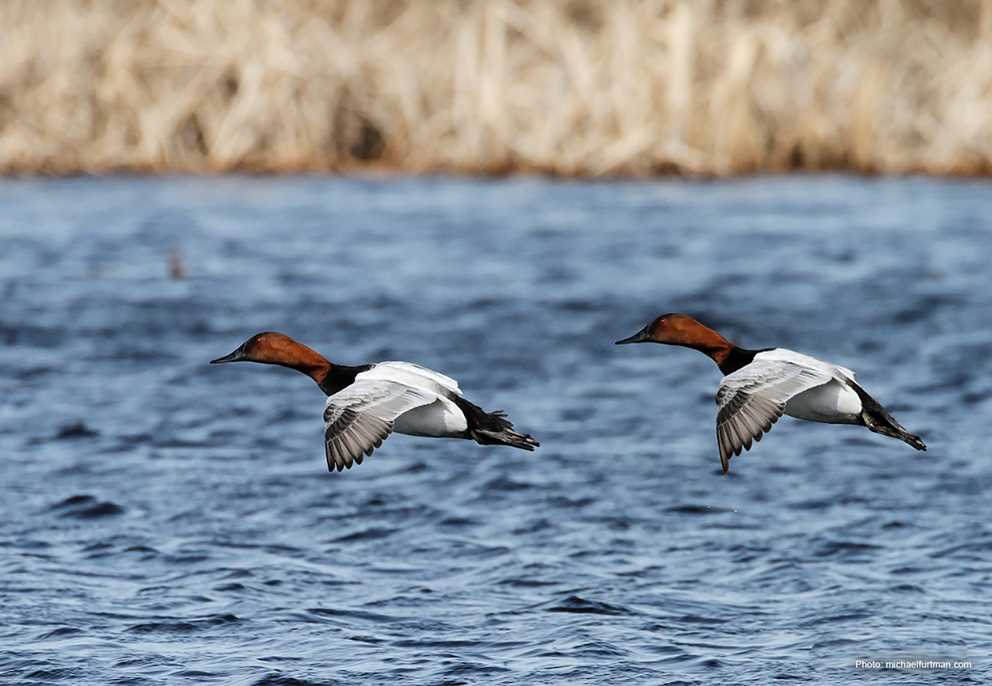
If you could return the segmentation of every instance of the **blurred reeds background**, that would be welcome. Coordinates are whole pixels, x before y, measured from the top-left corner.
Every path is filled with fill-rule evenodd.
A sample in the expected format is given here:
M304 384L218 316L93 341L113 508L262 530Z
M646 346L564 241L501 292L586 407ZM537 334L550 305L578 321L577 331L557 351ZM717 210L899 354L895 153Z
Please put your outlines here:
M843 169L884 173L989 174L992 166L992 0L757 0L734 2L698 0L3 0L0 11L0 171L56 173L123 171L293 171L371 168L493 173L531 171L570 175L685 173L721 175L762 171Z

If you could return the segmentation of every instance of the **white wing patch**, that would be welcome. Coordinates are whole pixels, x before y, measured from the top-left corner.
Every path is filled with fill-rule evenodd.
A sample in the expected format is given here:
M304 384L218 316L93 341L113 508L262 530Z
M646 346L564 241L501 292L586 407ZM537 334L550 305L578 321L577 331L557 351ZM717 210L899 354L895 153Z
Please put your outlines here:
M847 368L839 366L835 366L836 371L840 372L844 376L851 381L856 381L855 376L855 372Z
M751 363L723 378L716 396L718 410L716 431L721 463L724 473L728 472L730 459L744 450L750 450L753 441L759 441L784 412L785 405L792 397L812 388L828 383L835 378L836 373L831 366L811 358L816 366L804 364L798 358L807 358L791 351L782 351L790 355L779 355L777 350L758 354Z
M373 452L392 431L395 420L408 411L433 402L438 398L435 394L395 381L379 378L369 374L370 370L357 375L355 382L339 392L328 397L324 411L325 431L325 452L329 471L351 468L354 463L361 464L365 456L370 456Z
M789 362L808 369L822 372L843 381L846 377L853 381L856 375L852 370L820 360L814 357L783 348L776 348L756 354L755 361L774 361Z
M452 392L460 396L462 395L457 381L443 374L410 362L395 361L378 362L370 369L360 374L359 378L374 378L403 383L415 388L422 389L441 394Z

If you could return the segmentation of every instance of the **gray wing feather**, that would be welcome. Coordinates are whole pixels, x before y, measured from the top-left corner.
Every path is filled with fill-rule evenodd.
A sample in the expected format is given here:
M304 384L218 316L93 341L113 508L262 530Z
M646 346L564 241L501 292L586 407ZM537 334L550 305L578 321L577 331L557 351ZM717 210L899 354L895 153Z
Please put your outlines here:
M771 430L772 426L783 414L788 400L802 392L831 381L832 377L823 371L802 366L789 361L757 359L752 363L725 377L716 395L718 410L716 426L717 440L723 472L728 473L731 458L751 449L753 441L760 441L763 434Z
M394 420L409 410L434 402L436 398L426 391L383 379L362 379L360 374L356 382L339 392L328 397L324 412L325 432L325 454L329 471L349 469L355 464L361 464L366 456L371 456L392 431Z

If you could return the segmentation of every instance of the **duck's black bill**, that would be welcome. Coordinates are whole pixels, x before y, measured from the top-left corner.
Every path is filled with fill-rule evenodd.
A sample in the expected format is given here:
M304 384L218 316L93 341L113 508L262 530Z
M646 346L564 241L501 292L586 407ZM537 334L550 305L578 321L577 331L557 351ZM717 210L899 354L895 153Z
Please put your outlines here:
M616 345L645 342L650 339L650 337L646 328L629 337L615 342Z
M240 348L227 355L210 361L210 364L218 364L225 363L242 361L246 359L243 351Z

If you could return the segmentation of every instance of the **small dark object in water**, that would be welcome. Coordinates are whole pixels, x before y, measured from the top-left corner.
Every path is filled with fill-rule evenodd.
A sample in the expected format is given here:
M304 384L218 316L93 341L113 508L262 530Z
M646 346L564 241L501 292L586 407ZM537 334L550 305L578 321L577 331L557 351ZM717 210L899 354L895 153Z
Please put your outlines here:
M172 280L181 280L185 278L187 273L186 267L182 255L180 251L174 249L169 256L169 275Z
M60 440L65 439L72 439L94 437L100 434L99 432L90 428L82 421L78 421L64 425L57 432L55 438Z

